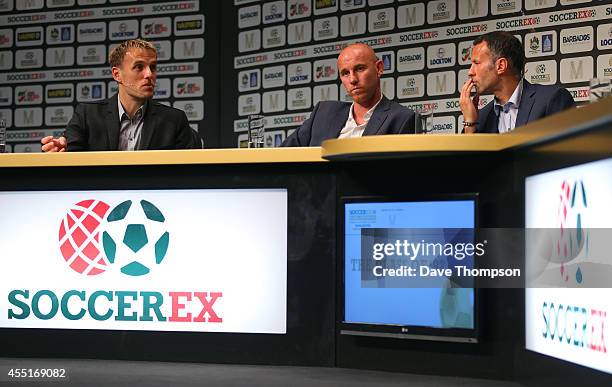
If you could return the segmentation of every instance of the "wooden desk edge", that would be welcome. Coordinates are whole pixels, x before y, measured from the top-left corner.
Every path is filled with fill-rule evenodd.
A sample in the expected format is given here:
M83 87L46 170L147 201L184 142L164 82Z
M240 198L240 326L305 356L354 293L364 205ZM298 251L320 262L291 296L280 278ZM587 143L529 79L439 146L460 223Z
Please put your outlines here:
M253 149L218 149L196 150L164 151L110 152L67 152L47 154L42 153L32 154L0 154L0 167L47 167L70 166L108 166L131 165L166 165L189 164L258 164L265 163L311 163L328 162L321 158L321 147L312 147L310 148L275 148Z

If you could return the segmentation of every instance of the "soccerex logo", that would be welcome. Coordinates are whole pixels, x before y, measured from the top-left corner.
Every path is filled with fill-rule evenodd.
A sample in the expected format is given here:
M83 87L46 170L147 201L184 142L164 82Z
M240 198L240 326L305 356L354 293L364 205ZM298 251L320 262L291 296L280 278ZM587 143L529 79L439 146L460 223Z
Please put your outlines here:
M59 229L59 248L62 256L70 268L76 272L85 275L99 275L117 265L121 273L130 276L140 276L148 274L153 266L159 265L163 260L168 250L170 235L166 228L165 217L155 205L145 200L136 201L126 200L112 208L108 203L94 199L87 199L74 204L67 212L61 221Z
M588 236L583 223L583 214L588 206L587 195L584 183L580 180L570 183L565 180L561 183L560 192L560 198L558 210L558 221L559 231L553 247L556 250L553 255L553 260L561 263L560 272L561 277L565 282L569 281L570 275L574 276L577 283L581 283L583 279L580 267L577 267L574 273L569 273L565 266L569 262L575 259L585 247L588 242Z

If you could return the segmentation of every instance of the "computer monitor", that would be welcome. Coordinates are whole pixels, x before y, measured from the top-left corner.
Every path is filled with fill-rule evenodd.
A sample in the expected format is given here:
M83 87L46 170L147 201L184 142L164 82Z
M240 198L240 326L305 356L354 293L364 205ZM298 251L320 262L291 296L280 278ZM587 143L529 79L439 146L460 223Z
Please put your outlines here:
M439 251L433 252L426 257L409 248L432 242L457 245L474 242L477 219L477 194L439 195L415 198L377 197L342 197L343 229L341 248L343 283L341 297L342 312L341 335L375 336L457 342L478 342L478 300L473 281L468 283L456 277L424 278L417 263L427 261L426 267L451 267L451 260ZM461 262L468 267L474 267L474 255L465 257ZM415 276L410 276L410 266L417 270ZM414 252L412 260L408 250Z

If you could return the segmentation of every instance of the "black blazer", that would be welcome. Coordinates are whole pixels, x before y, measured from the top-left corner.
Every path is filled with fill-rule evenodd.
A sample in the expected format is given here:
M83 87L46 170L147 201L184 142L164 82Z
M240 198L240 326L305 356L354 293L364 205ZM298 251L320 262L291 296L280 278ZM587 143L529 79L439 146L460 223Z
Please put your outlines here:
M537 120L575 106L575 103L571 95L566 89L552 85L544 85L532 84L523 79L523 90L519 106L515 127L523 126L530 122ZM499 133L498 128L498 120L497 115L494 109L494 101L491 101L479 111L478 126L475 133Z
M112 97L105 100L89 103L82 103L77 106L64 134L67 139L67 151L114 151L118 150L120 124L118 109L118 95L116 94ZM201 148L198 137L189 125L186 115L183 111L149 100L145 113L139 150L188 149Z
M337 138L345 124L347 120L351 103L335 101L324 101L318 103L307 120L283 142L282 146L319 146L324 140ZM364 136L374 135L415 133L415 113L403 106L390 100L383 96L380 102L374 111L363 133Z

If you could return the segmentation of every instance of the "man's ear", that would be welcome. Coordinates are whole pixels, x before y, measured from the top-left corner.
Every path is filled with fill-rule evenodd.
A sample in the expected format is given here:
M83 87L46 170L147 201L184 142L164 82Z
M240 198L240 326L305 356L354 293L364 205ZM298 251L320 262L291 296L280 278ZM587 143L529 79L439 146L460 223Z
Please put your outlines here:
M384 70L384 65L383 61L379 59L379 60L376 61L376 67L379 78L382 77Z
M501 75L505 73L509 70L509 63L507 58L502 57L497 60L495 64L497 75Z
M117 67L113 66L111 70L113 79L118 83L120 83L122 82L120 69Z

